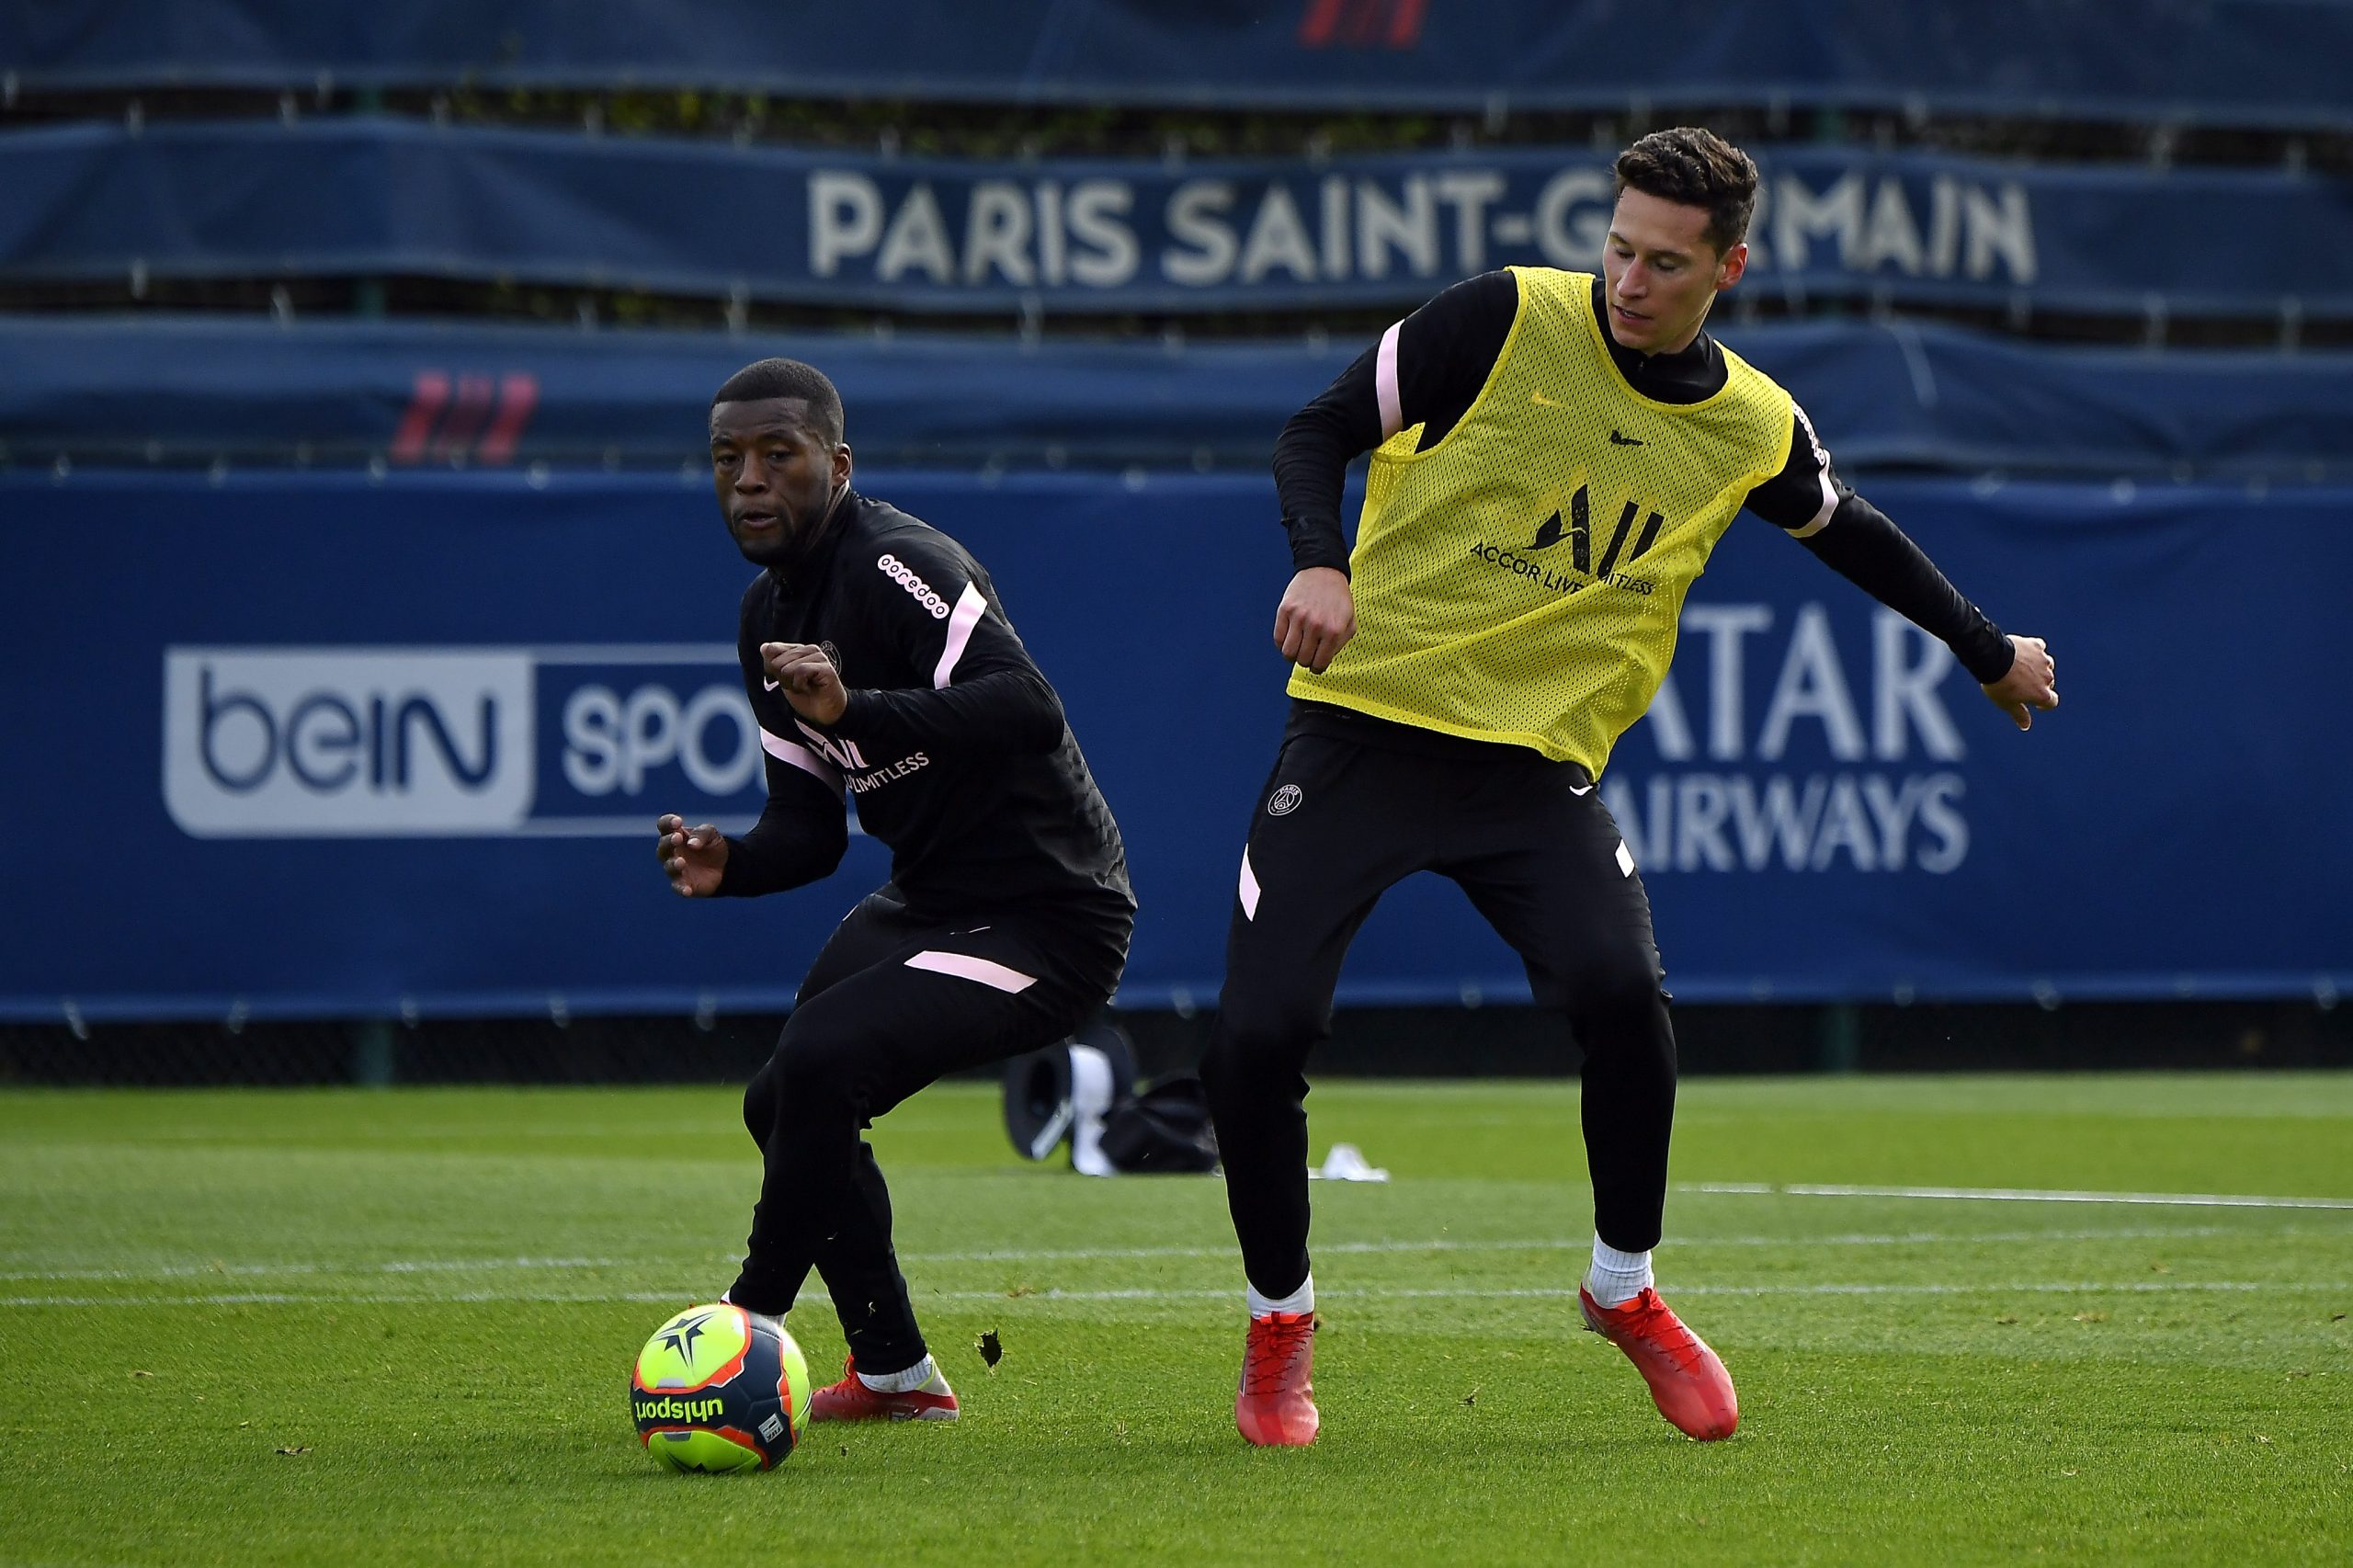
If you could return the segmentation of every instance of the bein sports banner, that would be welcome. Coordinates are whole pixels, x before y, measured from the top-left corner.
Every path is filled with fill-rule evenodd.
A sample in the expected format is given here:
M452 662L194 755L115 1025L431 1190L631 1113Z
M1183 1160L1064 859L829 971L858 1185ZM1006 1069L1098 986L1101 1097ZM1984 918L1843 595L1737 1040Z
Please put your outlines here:
M942 312L1181 312L1415 305L1451 281L1507 263L1597 267L1613 199L1609 153L1587 148L1505 148L1324 159L1178 161L1055 159L997 163L369 120L67 126L0 133L0 279L424 275ZM1764 146L1746 290L2141 314L2154 299L2173 314L2353 312L2353 284L2336 259L2353 248L2353 189L2343 177L2274 170L2048 165L1850 148ZM285 202L285 189L355 192L336 202Z
M762 804L757 747L730 644L746 568L701 487L668 476L72 473L0 475L0 642L8 756L0 799L14 822L86 824L67 865L0 883L0 1017L37 1018L777 1009L844 911L889 874L883 847L860 836L826 882L758 901L680 902L655 869L651 823L664 812L740 828ZM1980 484L1912 480L1869 490L1997 620L2052 641L2066 705L2021 736L1935 644L1753 517L1735 520L1691 595L1669 684L1620 744L1599 786L1651 896L1671 988L1683 1000L2334 995L2353 983L2353 838L2340 796L2353 760L2343 688L2353 649L2340 587L2353 574L2345 490ZM1284 671L1267 634L1289 561L1264 482L1188 476L1006 475L995 483L869 472L859 483L960 537L989 568L1016 626L1051 680L1124 833L1142 908L1121 1005L1213 1006L1249 811L1279 743ZM1524 1000L1520 966L1449 884L1421 876L1387 894L1354 944L1340 994L1357 1004Z
M611 810L659 782L687 808L740 832L757 816L764 796L761 741L731 644L453 648L431 645L402 647L167 647L165 651L165 802L175 825L193 838L641 835L643 813Z

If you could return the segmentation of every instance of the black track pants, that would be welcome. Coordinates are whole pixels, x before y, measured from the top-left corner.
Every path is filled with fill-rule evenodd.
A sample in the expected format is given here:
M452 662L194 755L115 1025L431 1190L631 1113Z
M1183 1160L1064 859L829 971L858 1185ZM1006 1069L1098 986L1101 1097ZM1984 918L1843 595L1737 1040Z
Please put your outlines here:
M1643 1251L1659 1241L1675 1095L1676 1054L1646 894L1612 819L1581 769L1523 748L1467 743L1426 752L1384 749L1300 728L1296 717L1252 820L1231 929L1220 1015L1202 1064L1247 1278L1265 1295L1291 1294L1310 1273L1305 1061L1329 1032L1334 991L1347 946L1384 890L1419 869L1450 877L1524 961L1537 1004L1562 1010L1583 1057L1582 1118L1599 1235L1615 1248Z
M915 1365L926 1352L892 1248L891 1198L862 1129L939 1076L1035 1050L1064 1037L1093 1016L1115 990L1125 959L1129 926L1124 917L1086 921L1011 911L941 924L913 919L890 888L861 901L832 937L808 972L773 1057L752 1080L745 1098L745 1123L763 1153L764 1175L742 1272L728 1294L734 1303L767 1314L788 1311L813 1265L824 1278L859 1369L883 1374Z

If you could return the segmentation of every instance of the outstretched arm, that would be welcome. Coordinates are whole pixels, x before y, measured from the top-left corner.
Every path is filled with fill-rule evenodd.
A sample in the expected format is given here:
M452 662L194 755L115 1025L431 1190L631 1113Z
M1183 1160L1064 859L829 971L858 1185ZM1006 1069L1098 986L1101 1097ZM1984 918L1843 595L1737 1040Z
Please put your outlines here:
M2054 666L2041 638L2008 636L1955 588L1922 550L1886 516L1838 480L1802 411L1794 410L1795 435L1790 458L1780 473L1749 493L1746 506L1803 543L1818 559L1947 644L1995 703L2005 710L2022 731L2031 726L2030 709L2055 709Z
M2021 731L2031 727L2031 710L2056 708L2055 667L2042 638L2006 635L1955 589L1914 541L1860 495L1848 493L1835 510L1827 527L1802 540L1820 560L1949 645L1995 703L2007 712Z

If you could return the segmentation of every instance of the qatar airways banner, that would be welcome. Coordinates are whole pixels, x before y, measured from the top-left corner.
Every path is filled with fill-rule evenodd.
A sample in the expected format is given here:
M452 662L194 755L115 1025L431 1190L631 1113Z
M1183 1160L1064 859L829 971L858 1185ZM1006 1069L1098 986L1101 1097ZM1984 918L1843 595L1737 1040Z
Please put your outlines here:
M1505 148L1327 159L1177 161L1058 159L997 163L563 132L444 128L389 118L316 121L71 125L0 133L0 278L425 275L946 312L1173 312L1415 304L1456 279L1509 263L1597 267L1614 197L1609 153L1586 148ZM1764 146L1745 290L2120 312L2353 312L2353 183L2336 176L2265 169L2042 165L1857 148ZM335 201L286 201L285 190L336 191Z
M781 1007L841 913L890 873L887 852L861 836L826 882L755 902L676 900L655 868L652 821L668 811L740 829L762 805L760 755L730 641L747 577L706 494L668 476L91 474L0 474L0 719L10 740L0 804L17 824L71 824L72 850L0 883L0 1017L17 1018L722 1010ZM2353 643L2340 585L2353 576L2348 491L1911 483L1870 494L2006 627L2052 640L2065 705L2018 734L1948 654L1756 518L1736 520L1690 597L1670 682L1620 744L1599 786L1651 896L1672 989L1681 999L2325 996L2353 986L2353 834L2341 798L2353 761L2344 690ZM1289 566L1271 494L1258 480L1008 474L996 483L871 472L860 483L961 538L990 568L1017 628L1051 680L1124 833L1142 907L1122 1005L1213 1006L1247 820L1283 729L1283 670L1267 633ZM1450 885L1425 875L1387 894L1354 945L1341 995L1358 1003L1525 1000L1520 966ZM1497 524L1496 552L1532 557L1549 542ZM1511 576L1509 592L1559 592L1544 576Z

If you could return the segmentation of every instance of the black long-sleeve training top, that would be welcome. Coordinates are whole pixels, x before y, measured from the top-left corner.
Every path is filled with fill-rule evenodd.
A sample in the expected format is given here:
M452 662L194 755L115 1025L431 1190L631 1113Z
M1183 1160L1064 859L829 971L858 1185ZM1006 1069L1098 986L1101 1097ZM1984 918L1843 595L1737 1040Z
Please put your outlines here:
M1057 905L1073 916L1126 920L1135 909L1120 833L1067 724L1060 700L1013 630L986 573L958 542L895 507L847 491L811 545L790 566L765 571L748 586L740 608L739 658L765 752L768 801L756 825L731 844L720 893L745 897L796 887L830 874L847 846L843 790L854 798L862 829L892 851L892 881L916 916L944 918L1010 905ZM819 645L833 661L849 697L840 720L824 727L800 717L767 673L758 650L772 641Z
M1782 472L1747 494L1745 507L1797 538L1824 562L1950 646L1964 667L1980 684L1997 681L2010 669L2015 653L2006 635L1950 583L1898 526L1838 479L1806 415L1793 404L1794 435ZM1400 323L1393 362L1401 429L1422 424L1417 450L1434 447L1466 414L1491 373L1516 320L1520 292L1510 272L1497 269L1450 286ZM1367 350L1285 426L1272 462L1295 567L1326 566L1347 571L1348 551L1339 515L1346 466L1385 438L1377 387L1377 347ZM1595 278L1592 305L1617 367L1635 391L1658 403L1693 404L1722 391L1728 375L1722 347L1704 331L1682 350L1648 356L1623 347L1609 333L1601 278Z

